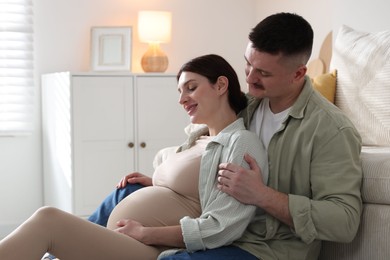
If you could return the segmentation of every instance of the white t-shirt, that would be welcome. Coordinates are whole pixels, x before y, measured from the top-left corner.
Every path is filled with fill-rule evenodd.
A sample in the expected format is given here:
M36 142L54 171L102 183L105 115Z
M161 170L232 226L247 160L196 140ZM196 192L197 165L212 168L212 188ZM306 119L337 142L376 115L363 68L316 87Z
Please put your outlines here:
M275 114L272 112L269 106L269 98L264 98L261 102L257 110L256 110L250 125L250 130L254 132L259 136L263 143L266 149L268 149L268 146L273 135L280 129L283 122L287 116L291 107L279 113Z

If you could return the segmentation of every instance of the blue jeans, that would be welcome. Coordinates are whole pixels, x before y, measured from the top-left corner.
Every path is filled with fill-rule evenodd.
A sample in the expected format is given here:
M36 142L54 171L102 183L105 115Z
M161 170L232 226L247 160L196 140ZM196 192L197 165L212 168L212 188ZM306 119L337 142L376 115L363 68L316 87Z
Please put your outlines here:
M203 251L198 251L193 253L183 252L170 256L161 258L164 260L219 260L257 260L258 258L246 251L238 247L232 246L227 246L214 249L210 249Z
M126 197L130 194L139 189L143 188L144 186L140 184L128 184L123 188L119 189L115 189L112 193L108 195L98 208L95 211L88 219L90 221L105 227L107 226L108 219L112 211L117 204Z

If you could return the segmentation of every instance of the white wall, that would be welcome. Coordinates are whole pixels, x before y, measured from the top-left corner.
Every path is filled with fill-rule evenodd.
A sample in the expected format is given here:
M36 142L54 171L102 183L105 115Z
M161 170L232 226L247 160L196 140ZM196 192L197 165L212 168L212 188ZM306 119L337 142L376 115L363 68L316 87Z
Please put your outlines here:
M242 68L242 57L243 49L246 43L246 36L255 18L255 8L256 0L246 0L244 4L236 0L217 0L209 1L173 0L169 1L157 0L150 0L146 1L136 0L66 0L60 1L40 0L35 2L37 67L38 73L42 73L63 70L69 70L84 71L89 70L90 30L91 26L133 26L132 72L142 72L140 61L142 54L147 50L147 44L139 42L137 32L137 11L150 9L171 11L173 15L172 42L162 45L162 49L167 53L170 62L167 72L176 73L182 63L194 56L213 52L224 56L238 69Z
M9 233L18 224L32 213L42 202L42 186L41 163L41 148L39 126L40 122L36 119L35 124L36 130L31 136L19 137L0 137L0 206L1 210L0 217L0 239L5 234Z
M311 58L317 58L318 56L321 45L327 34L332 30L332 26L333 12L334 6L330 2L334 0L329 1L319 0L321 1L299 0L275 0L271 1L267 0L259 0L257 7L257 20L261 21L260 20L271 14L279 12L292 12L302 16L310 23L313 29L314 33L313 50Z
M340 1L334 0L332 1L337 1L337 7L334 11L334 17L332 20L332 26L335 33L334 40L337 35L338 30L342 24L344 24L356 30L370 32L375 32L387 30L390 30L390 22L389 15L390 5L390 1L386 0L374 0L366 1L362 0L358 1L354 0L346 0ZM350 8L355 5L358 8Z

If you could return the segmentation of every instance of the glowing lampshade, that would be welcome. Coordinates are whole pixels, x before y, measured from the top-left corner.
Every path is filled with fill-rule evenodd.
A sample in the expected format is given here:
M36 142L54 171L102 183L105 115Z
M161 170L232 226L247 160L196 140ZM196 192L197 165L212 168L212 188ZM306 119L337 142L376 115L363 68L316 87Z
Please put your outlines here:
M170 12L156 11L140 11L138 15L138 30L139 38L141 42L145 42L149 44L149 48L143 56L141 62L142 67L145 72L163 72L167 69L168 65L168 58L164 52L160 48L160 43L166 43L170 41L171 37L171 30L172 16Z

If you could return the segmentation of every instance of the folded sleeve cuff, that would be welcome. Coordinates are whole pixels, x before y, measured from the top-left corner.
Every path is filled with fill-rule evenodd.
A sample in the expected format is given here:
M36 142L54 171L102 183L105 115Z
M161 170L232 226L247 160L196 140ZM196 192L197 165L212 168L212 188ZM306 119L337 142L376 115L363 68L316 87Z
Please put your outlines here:
M303 196L289 194L289 210L294 222L294 230L296 235L302 239L302 241L308 244L314 241L317 235L317 232L311 216L311 206L310 199Z
M192 252L199 250L204 250L205 248L202 240L198 223L195 219L189 217L185 217L180 220L184 242L186 246L187 251Z

